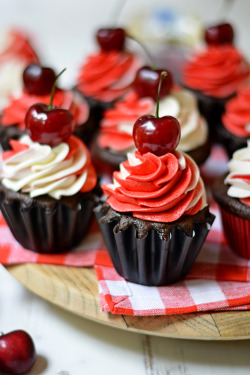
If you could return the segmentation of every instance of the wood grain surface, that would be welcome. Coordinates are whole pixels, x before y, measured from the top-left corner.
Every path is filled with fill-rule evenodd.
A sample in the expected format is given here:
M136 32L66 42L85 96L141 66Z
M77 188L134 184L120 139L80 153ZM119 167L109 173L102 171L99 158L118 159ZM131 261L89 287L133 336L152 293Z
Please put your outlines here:
M100 323L129 331L137 332L155 336L204 340L238 340L250 338L250 311L217 312L215 313L197 313L167 316L157 316L139 317L124 315L116 315L102 312L100 306L99 300L97 278L95 272L92 268L82 268L35 264L26 264L6 267L9 272L20 282L27 288L44 299L73 313Z

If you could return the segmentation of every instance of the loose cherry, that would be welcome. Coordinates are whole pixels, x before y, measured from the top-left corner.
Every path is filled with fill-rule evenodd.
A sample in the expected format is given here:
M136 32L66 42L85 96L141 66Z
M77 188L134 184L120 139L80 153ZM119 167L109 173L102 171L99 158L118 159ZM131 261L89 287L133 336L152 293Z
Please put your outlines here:
M64 69L56 78L52 90L50 102L48 106L41 103L33 104L28 110L25 117L25 124L27 133L34 142L38 142L41 144L45 144L49 145L53 147L66 140L72 133L74 129L74 119L72 114L67 110L53 106L52 105L53 98L57 80L61 74L66 70Z
M177 119L171 116L166 116L159 118L159 103L162 80L166 79L167 72L162 72L161 75L158 90L157 104L155 116L149 115L145 115L139 118L135 123L133 129L133 137L135 145L141 154L145 153L150 152L158 156L161 156L169 152L174 151L178 144L180 139L181 131L180 125Z
M234 37L234 31L232 26L228 23L223 23L214 26L208 27L205 32L205 40L208 45L219 45L229 43L230 45L233 41Z
M36 358L36 352L34 344L32 339L30 335L26 332L22 330L16 330L0 336L0 371L9 374L25 374L31 369L35 362Z
M137 93L141 97L151 97L156 101L157 99L159 83L161 78L161 75L164 70L160 69L154 69L148 66L144 66L138 70L133 83L133 87ZM173 81L172 74L168 71L167 77L163 80L161 89L160 94L160 98L164 97L164 96L168 95L173 85Z
M121 28L102 28L97 31L96 37L99 45L103 51L109 51L113 50L122 51L124 48L125 41L126 35L125 30Z
M56 76L54 70L48 67L44 67L38 64L29 64L25 69L23 73L23 80L25 89L31 94L38 95L43 95L48 94L51 92Z

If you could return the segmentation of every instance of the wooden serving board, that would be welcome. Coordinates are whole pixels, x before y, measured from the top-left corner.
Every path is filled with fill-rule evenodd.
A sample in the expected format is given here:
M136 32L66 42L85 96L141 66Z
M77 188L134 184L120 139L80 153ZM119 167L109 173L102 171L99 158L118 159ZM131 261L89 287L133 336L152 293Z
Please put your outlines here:
M197 313L167 316L156 316L140 317L121 315L116 315L102 312L100 308L97 279L95 272L92 268L82 268L35 264L26 264L6 267L9 272L28 289L43 298L60 307L83 317L118 328L133 332L165 337L206 340L237 340L250 338L250 311L217 312L215 313Z

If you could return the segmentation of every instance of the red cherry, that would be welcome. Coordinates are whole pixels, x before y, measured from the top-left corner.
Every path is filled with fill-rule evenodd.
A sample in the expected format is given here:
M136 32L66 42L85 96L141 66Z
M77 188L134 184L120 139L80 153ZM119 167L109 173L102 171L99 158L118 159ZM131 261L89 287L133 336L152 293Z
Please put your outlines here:
M218 25L212 26L206 29L205 34L205 40L208 45L217 45L229 43L232 43L234 38L234 31L232 26L228 23L224 23Z
M103 51L109 51L113 50L122 51L124 48L126 34L124 29L120 28L102 28L97 31L96 37L99 45Z
M145 153L150 152L158 156L164 155L169 152L173 152L179 143L180 137L181 132L180 125L177 119L171 116L166 116L159 118L157 118L151 115L144 115L137 120L134 125L133 130L133 136L135 145L141 154Z
M67 140L72 133L74 129L74 119L72 114L67 110L59 108L52 106L51 110L46 104L38 103L31 106L28 110L25 117L25 121L26 129L27 133L34 142L38 142L41 144L46 144L51 146L55 146L62 142Z
M31 369L35 362L36 358L36 352L34 344L32 339L30 335L26 332L22 330L16 330L0 336L0 371L9 374L15 374L15 375L28 373L27 372Z
M56 78L55 72L51 68L47 67L44 67L38 64L29 64L25 69L23 73L23 80L25 88L30 94L41 95L49 94L51 91Z
M144 66L138 70L134 81L133 86L135 90L140 97L152 97L156 102L157 98L158 90L161 74L165 70L159 69L155 70L148 66ZM173 80L172 75L168 70L167 75L163 80L160 94L160 98L164 97L164 96L168 95L173 85Z

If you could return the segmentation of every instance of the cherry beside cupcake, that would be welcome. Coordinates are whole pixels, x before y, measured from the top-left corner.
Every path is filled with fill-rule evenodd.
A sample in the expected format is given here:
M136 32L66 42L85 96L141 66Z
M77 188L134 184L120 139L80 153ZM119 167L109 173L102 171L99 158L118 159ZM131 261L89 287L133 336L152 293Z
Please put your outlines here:
M20 95L12 96L9 102L8 106L4 107L1 119L0 128L0 143L4 150L9 148L9 139L19 137L24 133L25 125L24 120L26 112L31 105L39 102L49 105L51 90L56 76L53 69L36 64L30 64L23 70L23 89ZM88 142L93 134L96 124L94 115L90 110L87 102L76 93L69 90L63 90L57 87L53 99L54 105L67 109L73 114L75 123L75 134L79 136L84 142Z
M231 26L227 27L228 23L214 26L207 30L205 36L207 45L202 49L194 54L184 68L182 81L185 87L193 90L197 96L201 112L207 120L209 125L211 133L214 137L217 126L221 120L221 116L224 111L225 104L231 97L235 95L237 91L249 76L250 70L249 64L246 60L233 44L233 30Z
M149 67L143 67L137 72L133 87L124 99L115 103L114 108L104 111L98 136L95 142L94 153L99 159L117 168L121 162L126 160L126 156L127 152L133 151L135 147L132 135L133 125L137 118L146 113L155 113L157 97L157 92L161 70L155 70ZM198 164L203 163L209 155L210 147L210 143L208 139L208 128L205 120L200 116L194 94L189 91L173 86L172 74L168 71L168 76L163 80L160 104L160 116L171 115L177 118L181 125L181 139L178 148L192 156Z
M113 173L114 183L101 186L108 199L105 204L96 208L95 212L107 247L115 268L126 280L144 285L167 285L178 281L186 275L200 250L203 243L214 220L214 216L209 212L206 200L204 187L198 167L188 155L176 150L180 137L180 126L178 120L171 116L158 117L158 105L155 117L151 115L142 116L134 123L133 136L138 150L133 153L128 153L128 160L120 164L120 171Z
M72 113L65 109L56 107L52 105L53 94L49 106L39 103L33 104L26 113L25 121L27 134L22 136L19 140L11 140L11 149L2 153L2 162L0 192L0 207L4 217L13 235L24 248L43 253L54 253L69 250L84 237L91 221L93 207L97 204L95 190L97 179L96 173L91 163L89 152L83 142L72 134L75 125Z

